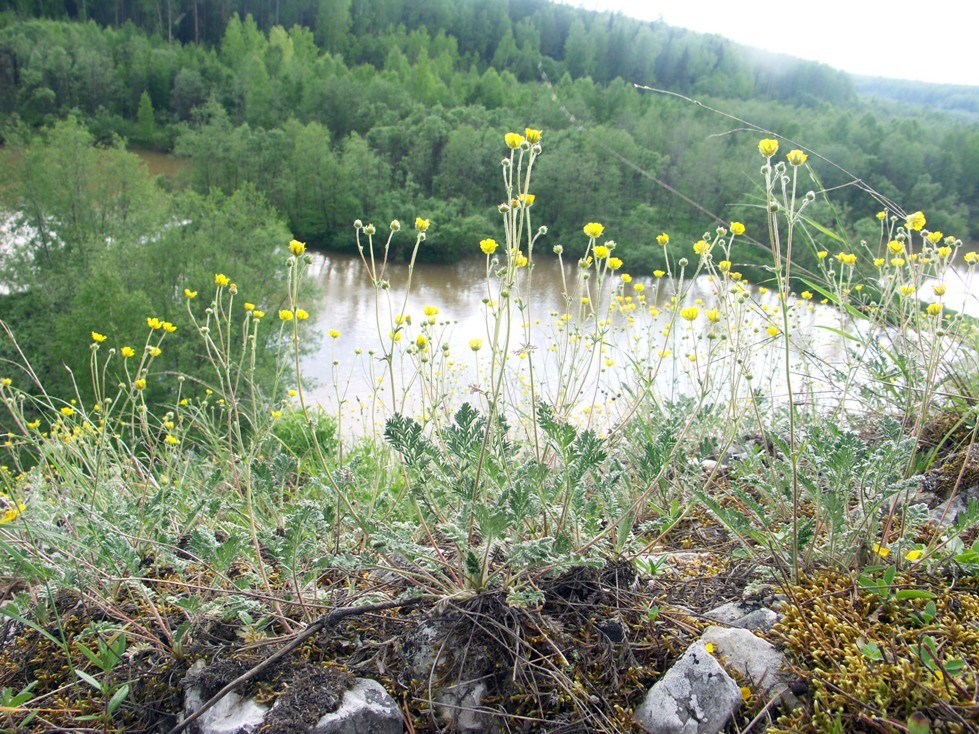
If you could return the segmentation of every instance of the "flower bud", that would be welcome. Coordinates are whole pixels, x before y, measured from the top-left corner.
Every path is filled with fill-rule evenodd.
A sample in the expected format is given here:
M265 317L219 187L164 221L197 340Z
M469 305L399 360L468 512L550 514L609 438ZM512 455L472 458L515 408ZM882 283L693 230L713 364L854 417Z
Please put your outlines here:
M363 225L362 220L358 219L357 218L354 222L354 228L357 229L361 229Z
M395 219L396 220L392 220L389 226L392 231L399 231L401 227L399 220Z

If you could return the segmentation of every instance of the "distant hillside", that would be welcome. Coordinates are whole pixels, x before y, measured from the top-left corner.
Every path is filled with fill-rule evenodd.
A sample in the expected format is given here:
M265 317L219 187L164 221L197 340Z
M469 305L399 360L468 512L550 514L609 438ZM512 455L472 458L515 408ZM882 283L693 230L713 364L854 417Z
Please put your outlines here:
M853 76L854 87L861 96L875 100L896 102L906 104L920 105L953 113L962 113L974 117L979 116L979 87L972 86L939 84L877 77Z

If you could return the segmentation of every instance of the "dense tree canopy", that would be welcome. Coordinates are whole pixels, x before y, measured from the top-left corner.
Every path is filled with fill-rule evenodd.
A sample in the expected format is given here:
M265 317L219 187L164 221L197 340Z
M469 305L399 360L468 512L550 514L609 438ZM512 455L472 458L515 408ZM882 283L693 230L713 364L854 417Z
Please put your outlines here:
M460 216L467 224L432 232L428 257L451 259L473 244L446 238L472 237L495 228L501 131L530 125L545 129L545 154L538 172L540 214L553 244L576 236L582 216L601 217L635 267L655 265L657 251L651 240L662 229L692 239L721 221L752 218L750 174L757 163L753 146L759 134L739 121L689 102L690 96L822 155L810 157L813 189L834 186L839 224L871 221L880 204L865 192L872 189L898 206L927 210L936 228L967 238L979 183L979 128L974 119L948 117L938 112L869 104L857 98L851 77L822 65L748 50L721 39L613 14L582 11L542 0L221 0L123 0L113 3L23 2L0 20L0 109L4 130L37 129L76 113L100 145L119 136L139 145L174 151L190 160L189 183L196 192L232 194L246 184L263 193L299 238L322 247L351 247L350 222L355 218L410 219L420 211L442 224ZM637 89L633 83L669 90L669 94Z

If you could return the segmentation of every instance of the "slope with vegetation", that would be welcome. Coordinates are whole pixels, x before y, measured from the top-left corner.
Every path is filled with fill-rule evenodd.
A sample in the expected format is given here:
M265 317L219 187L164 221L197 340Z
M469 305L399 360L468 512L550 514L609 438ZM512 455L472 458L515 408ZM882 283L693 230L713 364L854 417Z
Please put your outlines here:
M527 731L627 732L642 696L705 625L700 613L751 588L782 597L782 619L771 633L807 685L796 713L783 711L743 680L744 707L733 727L780 732L965 732L976 728L979 584L976 321L949 307L954 272L975 276L979 253L967 241L976 184L975 127L930 113L920 119L863 106L839 73L803 63L781 75L757 67L721 40L537 2L279 2L235 18L245 3L118 1L107 17L65 19L106 5L41 3L46 19L2 16L0 85L5 141L1 195L20 234L2 260L0 359L0 573L3 577L0 724L10 730L158 731L176 727L184 676L196 660L227 659L223 673L233 678L289 639L305 642L244 690L264 700L284 698L302 677L341 691L355 675L376 676L397 699L411 732L444 731L432 708L440 687L477 677L486 689L479 703L504 726ZM309 406L300 355L312 339L306 239L319 245L356 248L374 293L378 343L361 359L377 389L358 404L376 431L352 442L341 434L340 418ZM485 259L484 331L453 355L437 303L412 316L386 285L390 269L469 255ZM190 160L187 187L150 179L120 137L173 149ZM534 269L579 264L564 283L563 312L543 310L533 288ZM477 378L461 406L443 380L451 360L472 362ZM827 314L838 355L831 362L813 349L813 311ZM422 673L410 657L426 623L446 632ZM637 77L709 101L711 108L629 86ZM667 299L656 302L636 274L655 266ZM358 610L370 612L306 641L300 633ZM626 381L606 367L630 364Z

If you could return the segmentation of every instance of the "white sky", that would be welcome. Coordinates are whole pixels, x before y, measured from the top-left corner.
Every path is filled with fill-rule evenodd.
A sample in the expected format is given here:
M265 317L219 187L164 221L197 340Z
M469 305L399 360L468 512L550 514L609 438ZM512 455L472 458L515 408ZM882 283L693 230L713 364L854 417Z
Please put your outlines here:
M899 0L561 0L568 4L595 10L611 10L645 20L663 20L667 24L724 36L741 44L818 61L852 73L941 83L979 85L979 4L973 0L931 0L927 2Z

